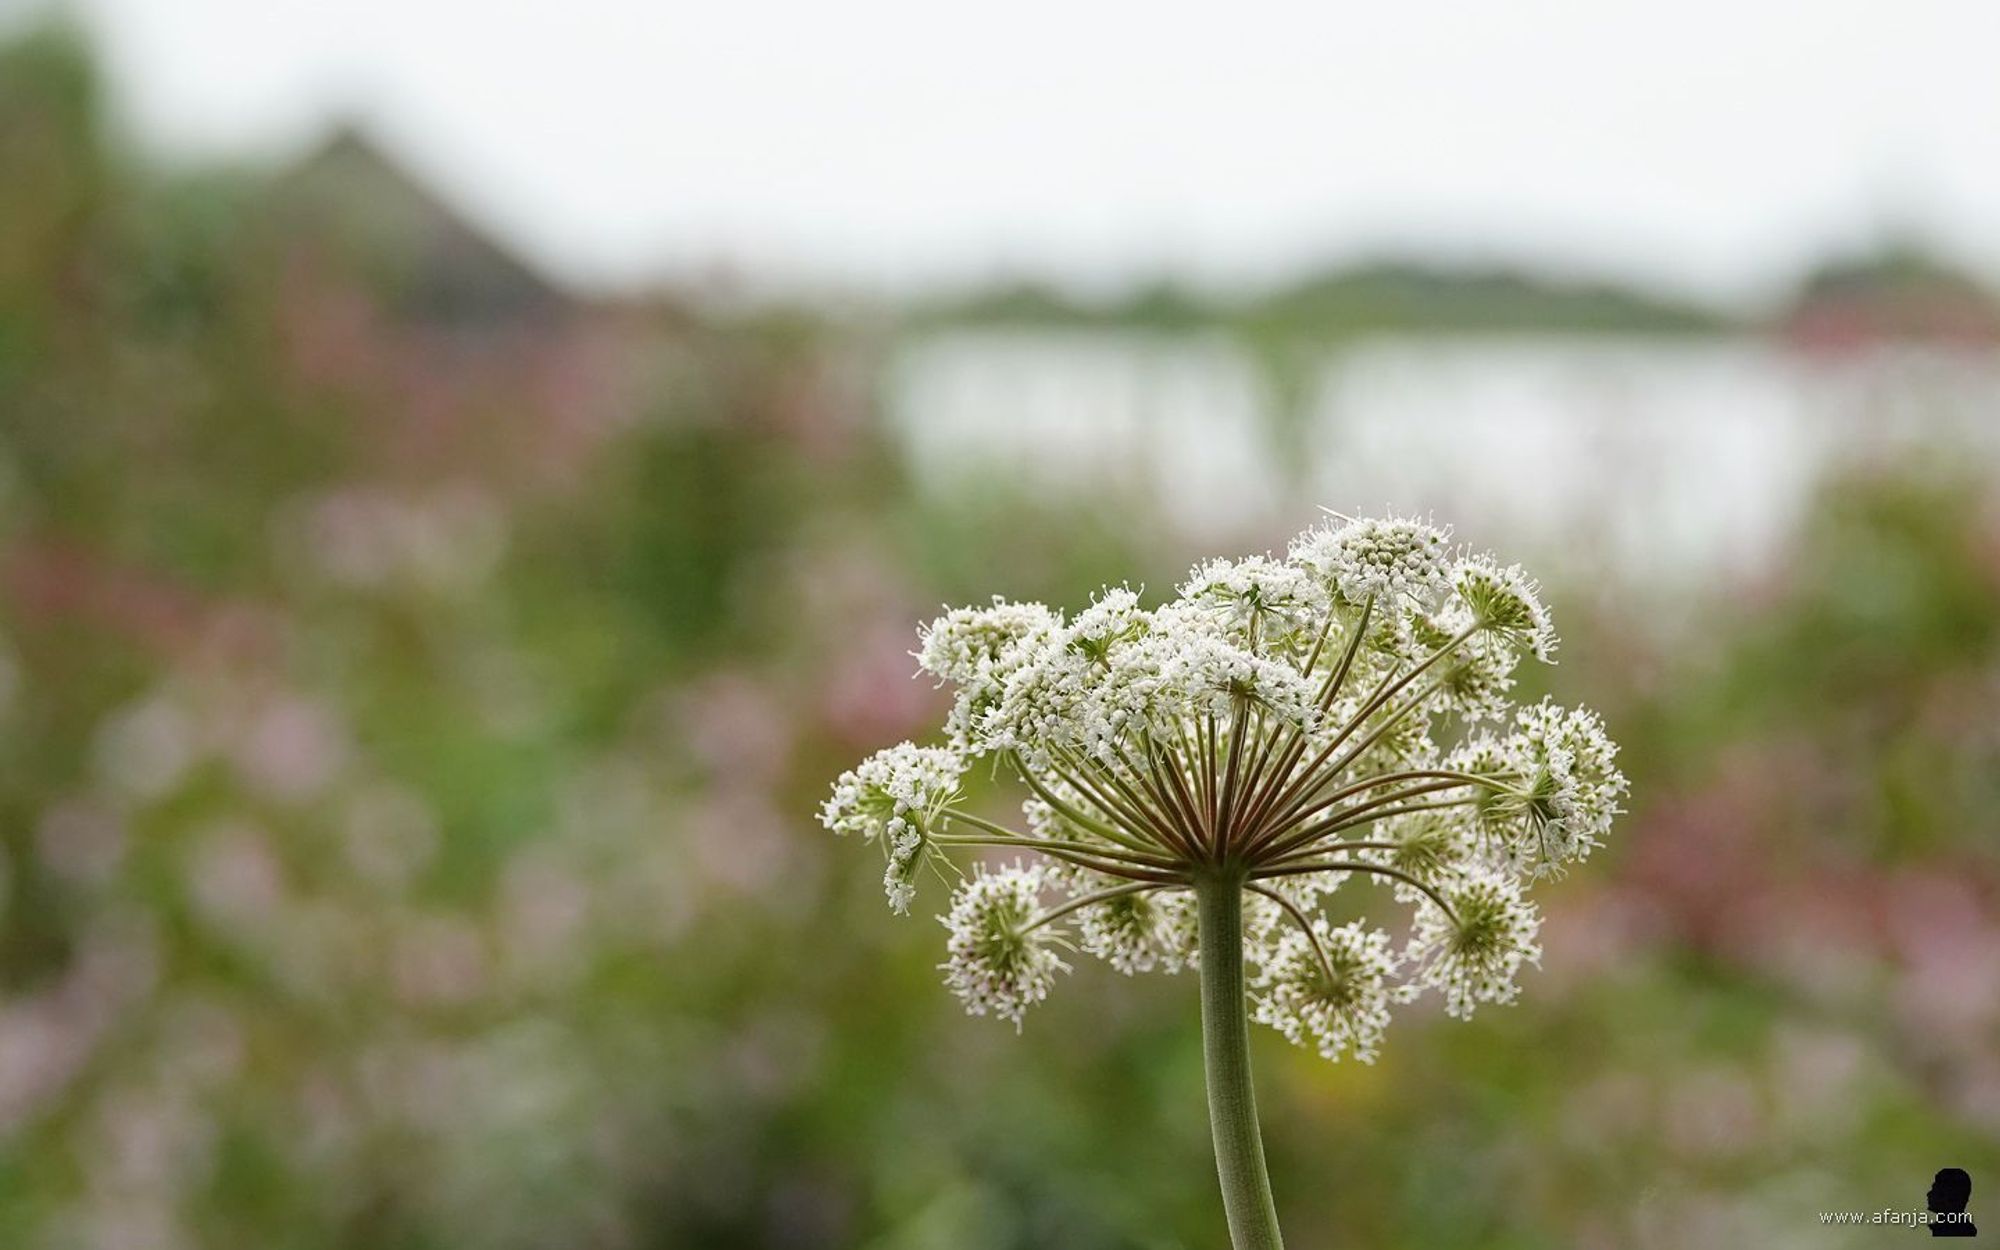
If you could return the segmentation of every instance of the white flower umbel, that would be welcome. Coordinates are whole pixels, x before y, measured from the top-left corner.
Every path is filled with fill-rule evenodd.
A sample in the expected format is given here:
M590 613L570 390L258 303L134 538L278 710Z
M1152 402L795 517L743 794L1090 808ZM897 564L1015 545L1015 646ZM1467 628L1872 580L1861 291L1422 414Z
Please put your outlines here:
M1390 886L1399 901L1413 905L1423 901L1425 889L1440 890L1457 882L1479 864L1472 852L1477 832L1463 809L1419 810L1376 823L1370 848L1355 851L1357 857L1396 871L1397 876L1377 876L1372 879Z
M1501 833L1509 859L1519 868L1536 876L1558 873L1564 865L1585 858L1611 828L1628 782L1614 764L1618 747L1604 734L1598 717L1587 709L1566 710L1546 702L1518 711L1515 732L1501 744L1517 779L1515 793L1501 796L1489 824Z
M1004 669L1020 644L1048 636L1062 624L1058 615L1039 603L1012 603L996 597L988 608L953 608L920 631L919 663L925 671L962 687L990 680L996 669Z
M1540 602L1538 588L1518 565L1503 567L1483 556L1462 561L1453 574L1454 588L1472 616L1494 635L1512 641L1546 663L1553 659L1556 640L1549 614Z
M923 748L904 742L876 753L835 781L832 796L821 805L820 820L825 827L838 834L858 834L867 841L883 834L895 818L927 813L953 798L965 766L957 754L945 748Z
M1130 587L1108 587L1071 617L1034 602L951 610L920 631L920 667L956 692L942 747L894 746L840 777L820 814L827 828L879 844L891 908L910 909L928 877L961 881L950 908L946 982L971 1013L1020 1023L1067 967L1058 951L1082 949L1126 974L1199 967L1212 1122L1231 1233L1239 1250L1280 1244L1258 1141L1243 1029L1250 1015L1329 1057L1374 1058L1395 1005L1434 989L1454 1017L1515 998L1521 968L1535 961L1537 914L1525 887L1583 858L1607 836L1627 787L1600 721L1589 711L1513 704L1515 666L1552 657L1557 638L1534 583L1518 568L1454 548L1448 531L1421 520L1396 518L1329 521L1298 535L1285 554L1199 563L1173 599L1149 608ZM1412 914L1400 954L1383 931L1330 924L1325 910L1345 879L1373 879ZM981 757L1022 788L1021 820L1010 824L968 807L958 784L969 760ZM992 849L1032 856L1035 866L990 870L953 861Z
M1389 1021L1391 1004L1408 995L1406 988L1391 983L1397 964L1387 932L1368 929L1358 921L1334 929L1321 917L1314 917L1309 929L1297 928L1283 933L1252 984L1253 1019L1272 1026L1297 1046L1313 1045L1323 1058L1338 1061L1344 1054L1372 1064Z
M968 749L975 724L1001 701L1010 674L1036 655L1063 623L1058 615L1042 604L1009 603L996 596L990 607L952 609L920 631L917 656L921 669L959 688L946 728L948 737L962 749Z
M1180 601L1193 612L1207 617L1231 639L1253 645L1266 644L1288 647L1311 644L1312 632L1327 610L1328 590L1324 580L1299 566L1264 556L1254 556L1239 560L1214 559L1196 567L1179 590Z
M1492 870L1474 869L1461 881L1442 892L1452 908L1449 914L1428 900L1419 906L1408 955L1422 983L1444 993L1447 1014L1469 1019L1478 1003L1510 1004L1518 994L1518 972L1525 963L1539 963L1539 917L1534 905L1523 898L1519 879Z
M948 932L946 963L940 965L948 988L961 999L970 1015L995 1015L1019 1027L1027 1007L1045 999L1057 975L1069 968L1052 950L1053 933L1036 923L1041 914L1039 895L1047 883L1044 869L1016 866L994 871L980 870L959 888L950 911L942 920Z
M1422 521L1393 518L1352 520L1308 530L1295 539L1289 551L1292 562L1318 575L1351 604L1360 604L1371 597L1403 597L1425 605L1435 602L1446 590L1452 558L1448 532Z
M892 910L906 915L915 896L915 880L929 849L927 827L938 811L955 796L965 764L956 752L947 748L924 748L905 742L879 752L839 778L820 810L821 824L837 834L857 834L865 840L879 840L886 859L884 888Z
M1193 964L1197 949L1196 917L1193 896L1189 891L1129 892L1080 908L1076 914L1080 947L1126 975L1160 970L1174 974Z

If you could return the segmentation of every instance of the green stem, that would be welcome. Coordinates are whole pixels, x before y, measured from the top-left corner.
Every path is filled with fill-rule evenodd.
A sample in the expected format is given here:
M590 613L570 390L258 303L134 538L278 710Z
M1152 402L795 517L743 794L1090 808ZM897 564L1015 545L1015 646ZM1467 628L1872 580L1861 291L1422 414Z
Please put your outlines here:
M1243 879L1240 873L1226 872L1201 878L1194 889L1198 899L1200 976L1207 1093L1220 1185L1234 1250L1282 1250L1282 1242L1259 1129L1250 1064L1242 946Z

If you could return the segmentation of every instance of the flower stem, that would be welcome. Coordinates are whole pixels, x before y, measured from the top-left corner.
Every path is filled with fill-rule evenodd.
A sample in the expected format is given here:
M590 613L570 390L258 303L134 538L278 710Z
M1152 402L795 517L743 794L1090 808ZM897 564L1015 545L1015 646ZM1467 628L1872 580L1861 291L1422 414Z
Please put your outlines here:
M1197 883L1202 1018L1208 1102L1220 1184L1234 1250L1282 1250L1282 1242L1259 1129L1249 1058L1242 943L1243 881L1240 873L1225 872L1202 877Z

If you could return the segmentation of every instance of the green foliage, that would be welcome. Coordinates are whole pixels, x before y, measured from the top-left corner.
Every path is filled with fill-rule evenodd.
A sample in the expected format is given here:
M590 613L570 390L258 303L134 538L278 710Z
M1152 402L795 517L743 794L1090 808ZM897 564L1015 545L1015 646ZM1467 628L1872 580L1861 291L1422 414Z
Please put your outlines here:
M907 651L935 605L993 591L1067 601L1136 568L1164 589L1195 556L1127 499L1063 513L995 488L942 503L912 489L871 434L836 366L854 345L811 319L722 322L661 312L581 342L411 314L340 271L313 274L269 211L260 177L148 172L106 143L92 64L72 33L38 31L0 51L0 1242L25 1247L119 1244L119 1231L159 1229L188 1245L427 1250L557 1246L1208 1247L1219 1243L1191 981L1090 976L1029 1024L1028 1043L960 1013L936 982L936 927L885 915L877 882L838 869L810 815L824 779L857 754L937 719ZM1678 1245L1685 1229L1722 1227L1726 1245L1809 1239L1817 1209L1914 1205L1938 1165L1995 1177L1991 987L1962 979L2000 933L1994 689L2000 622L1992 485L1922 466L1829 484L1769 586L1705 586L1687 608L1701 643L1665 648L1647 622L1573 615L1555 694L1600 705L1624 741L1637 809L1606 865L1565 888L1532 1007L1447 1029L1413 1017L1379 1066L1329 1065L1266 1037L1254 1045L1277 1189L1298 1246ZM1600 291L1554 295L1391 272L1299 289L1271 307L1286 326L1674 323ZM649 366L607 378L605 358Z

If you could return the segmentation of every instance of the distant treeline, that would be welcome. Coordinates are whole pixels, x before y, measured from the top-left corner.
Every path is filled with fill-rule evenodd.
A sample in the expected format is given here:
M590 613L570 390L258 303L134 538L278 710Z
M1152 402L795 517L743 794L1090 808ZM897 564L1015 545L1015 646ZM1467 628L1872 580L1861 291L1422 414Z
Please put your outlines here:
M1719 334L1783 325L1830 300L1906 306L1943 301L1992 309L1995 303L1978 279L1918 246L1898 242L1866 254L1830 260L1804 277L1794 295L1767 312L1733 310L1615 282L1566 279L1504 265L1465 265L1390 259L1328 269L1250 296L1222 297L1167 280L1148 284L1114 297L1084 298L1053 284L1029 281L1003 283L926 304L916 318L927 324L1004 324L1093 325L1163 329L1215 327L1255 333L1341 335L1406 331L1483 333L1564 332Z

